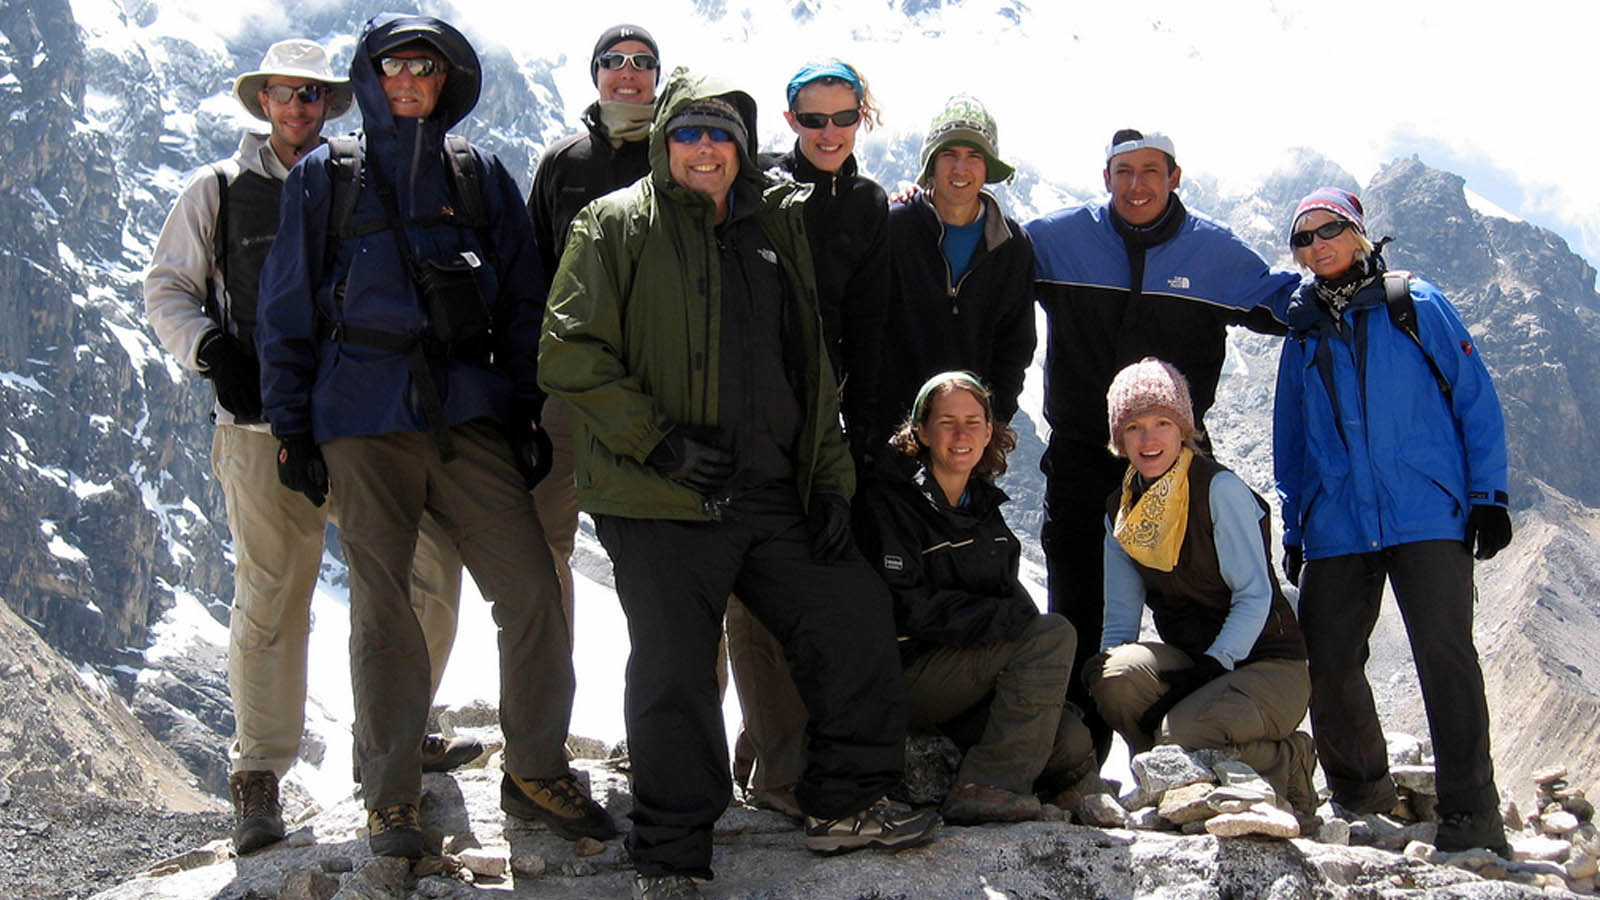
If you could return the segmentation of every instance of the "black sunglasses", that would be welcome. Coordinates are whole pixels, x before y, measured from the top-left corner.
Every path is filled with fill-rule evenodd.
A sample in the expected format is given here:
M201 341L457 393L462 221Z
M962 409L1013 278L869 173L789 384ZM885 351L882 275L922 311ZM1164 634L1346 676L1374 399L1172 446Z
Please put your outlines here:
M1315 239L1331 240L1337 237L1354 224L1346 220L1336 219L1313 229L1294 232L1290 239L1291 246L1295 248L1303 248L1311 246Z
M303 104L309 105L317 103L326 97L330 92L329 88L320 84L308 84L297 87L293 87L286 85L277 85L267 86L262 89L269 99L276 103L283 104L289 104L293 98L298 97Z
M402 71L408 70L414 78L425 78L444 71L444 63L431 57L412 57L404 58L391 56L378 59L379 68L384 77L398 77Z
M599 56L597 62L600 67L610 70L620 69L625 65L631 63L636 70L645 71L655 70L659 64L658 58L650 53L644 52L627 54L618 52L608 52Z
M860 119L861 111L857 108L837 112L830 114L811 112L794 112L795 120L801 127L812 130L818 130L826 127L829 121L839 127L848 127L854 124Z

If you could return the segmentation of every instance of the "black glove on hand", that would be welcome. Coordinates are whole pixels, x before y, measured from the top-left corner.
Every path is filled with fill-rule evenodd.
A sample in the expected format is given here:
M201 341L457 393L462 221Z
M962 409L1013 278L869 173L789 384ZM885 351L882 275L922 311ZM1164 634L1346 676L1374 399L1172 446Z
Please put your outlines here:
M261 419L260 379L258 363L237 337L220 330L212 330L203 338L196 352L196 360L207 369L203 374L213 381L218 401L223 408L237 417L249 419Z
M280 481L286 488L304 494L315 506L320 507L324 504L329 484L326 464L318 446L308 434L295 434L281 437L278 459L278 474Z
M704 495L713 495L728 483L734 472L734 458L731 453L716 446L714 429L678 425L671 428L646 458L646 463L664 476Z
M512 452L513 461L522 477L528 490L533 490L551 471L553 464L553 444L548 434L533 419L518 419L506 429L506 436Z
M851 529L851 509L849 503L841 496L831 493L817 492L812 494L807 512L807 523L812 555L815 560L821 562L835 562L844 558L853 544Z
M1302 548L1298 546L1289 546L1285 545L1282 563L1284 574L1291 585L1298 587L1303 564Z
M1160 678L1168 684L1168 691L1157 700L1140 718L1138 724L1142 732L1149 734L1156 733L1168 712L1185 698L1198 689L1226 672L1221 663L1208 654L1201 654L1194 665L1186 668L1161 672Z
M1469 513L1465 541L1468 548L1478 560L1489 560L1509 544L1512 537L1512 526L1508 511L1505 507L1490 505L1473 505Z

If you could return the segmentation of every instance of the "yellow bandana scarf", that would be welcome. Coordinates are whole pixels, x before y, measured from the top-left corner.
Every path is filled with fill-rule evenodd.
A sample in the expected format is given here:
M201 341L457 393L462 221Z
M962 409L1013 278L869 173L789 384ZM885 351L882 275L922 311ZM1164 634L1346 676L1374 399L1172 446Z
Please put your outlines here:
M1177 563L1186 531L1189 494L1188 472L1194 452L1186 445L1175 464L1146 490L1136 503L1131 502L1132 488L1138 471L1130 464L1124 478L1121 499L1113 530L1113 536L1135 562L1161 572L1170 572Z

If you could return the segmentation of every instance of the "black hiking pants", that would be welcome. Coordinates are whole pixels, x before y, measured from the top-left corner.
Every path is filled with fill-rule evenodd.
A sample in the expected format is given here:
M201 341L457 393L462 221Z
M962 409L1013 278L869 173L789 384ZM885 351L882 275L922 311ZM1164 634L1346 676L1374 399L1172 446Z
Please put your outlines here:
M1405 625L1419 679L1434 749L1440 814L1489 811L1498 805L1490 752L1489 719L1478 656L1472 640L1473 601L1472 559L1462 541L1436 540L1401 544L1381 551L1306 561L1302 579L1298 613L1308 652L1311 681L1310 709L1317 751L1335 800L1350 808L1362 808L1393 794L1383 733L1365 671L1371 634L1378 617L1386 578L1390 584Z
M728 750L714 670L728 595L735 594L782 645L796 685L810 715L807 762L795 793L804 812L827 820L858 812L887 793L902 777L907 713L890 596L883 582L857 551L839 563L818 563L811 557L805 517L793 484L781 482L734 500L718 522L691 522L596 515L597 533L612 560L618 596L627 617L631 648L627 670L624 709L636 800L628 848L639 874L711 877L712 827L732 797Z

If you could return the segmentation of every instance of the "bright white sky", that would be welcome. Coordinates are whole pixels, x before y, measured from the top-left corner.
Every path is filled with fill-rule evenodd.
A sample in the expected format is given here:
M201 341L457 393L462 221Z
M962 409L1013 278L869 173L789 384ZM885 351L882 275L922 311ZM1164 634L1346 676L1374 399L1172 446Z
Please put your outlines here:
M1247 186L1282 163L1286 147L1309 146L1334 160L1365 185L1386 160L1417 154L1423 162L1464 175L1469 189L1518 216L1557 231L1592 262L1600 261L1600 185L1589 162L1600 140L1595 114L1594 40L1600 33L1600 4L1589 0L1530 0L1484 7L1432 0L1342 0L1335 2L1139 0L1105 3L967 0L908 19L898 10L939 0L700 0L725 12L709 22L690 0L609 0L600 3L508 4L498 0L460 0L446 16L482 45L499 41L521 59L566 59L556 81L572 118L594 97L586 66L593 41L607 26L630 20L654 32L669 68L681 64L733 74L762 104L764 146L785 143L779 111L787 78L810 56L842 56L867 75L886 112L888 130L920 133L948 95L962 90L982 98L1000 122L1001 154L1030 162L1051 180L1080 189L1097 188L1104 144L1119 126L1165 131L1174 137L1187 174L1216 176L1224 187ZM159 30L178 29L182 18L215 35L243 28L237 7L204 0L162 3ZM789 11L804 4L816 10L810 23L798 24ZM77 8L117 0L76 0Z

